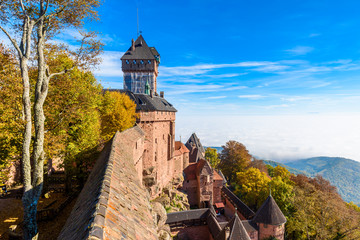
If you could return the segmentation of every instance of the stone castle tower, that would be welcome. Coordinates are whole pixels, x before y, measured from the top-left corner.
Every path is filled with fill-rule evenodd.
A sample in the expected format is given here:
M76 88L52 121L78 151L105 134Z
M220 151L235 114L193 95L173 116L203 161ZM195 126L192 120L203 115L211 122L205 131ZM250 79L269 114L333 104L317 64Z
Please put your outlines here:
M156 79L158 75L158 67L160 63L160 55L154 47L148 47L141 34L136 41L132 40L132 45L122 57L122 68L124 75L124 90L130 91L134 93L145 93L149 94L151 90L155 93L157 89Z

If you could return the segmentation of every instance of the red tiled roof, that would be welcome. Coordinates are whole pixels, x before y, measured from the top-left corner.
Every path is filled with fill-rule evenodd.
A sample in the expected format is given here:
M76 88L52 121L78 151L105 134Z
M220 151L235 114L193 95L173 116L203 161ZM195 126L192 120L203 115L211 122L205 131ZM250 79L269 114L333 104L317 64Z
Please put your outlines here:
M224 206L225 208L224 203L220 202L219 203L215 203L216 208L224 208Z
M215 180L222 181L224 180L215 169L214 171L214 175L213 179Z
M197 163L190 163L188 167L185 168L183 172L185 173L185 180L192 180L196 179L196 173Z

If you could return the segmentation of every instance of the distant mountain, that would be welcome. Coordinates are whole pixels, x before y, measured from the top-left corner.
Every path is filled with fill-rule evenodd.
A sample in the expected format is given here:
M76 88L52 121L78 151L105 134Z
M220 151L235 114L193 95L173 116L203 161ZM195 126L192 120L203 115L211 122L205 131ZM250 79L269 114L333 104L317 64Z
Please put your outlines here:
M286 166L300 170L308 173L312 176L319 174L331 182L331 184L337 187L339 193L346 202L352 201L357 204L360 204L360 162L355 161L350 159L335 157L316 157L312 158L304 159L286 163Z
M284 164L269 160L262 160L265 164L269 165L275 168L277 166L281 166L285 168L290 172L297 175L299 174L303 174L310 177L312 175L304 171L302 171L298 169L290 167Z

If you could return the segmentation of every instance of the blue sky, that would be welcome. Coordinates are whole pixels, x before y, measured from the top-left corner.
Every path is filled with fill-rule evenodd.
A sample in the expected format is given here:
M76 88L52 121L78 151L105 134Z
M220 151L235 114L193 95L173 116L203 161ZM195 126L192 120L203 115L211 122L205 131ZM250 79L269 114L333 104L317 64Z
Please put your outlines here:
M122 88L122 75L120 57L129 48L132 38L136 38L137 30L136 9L139 8L140 29L149 46L155 46L161 55L161 61L158 80L158 91L165 90L165 97L178 109L176 125L177 139L185 140L195 131L205 146L220 146L230 139L244 143L253 155L263 158L284 161L321 155L346 157L360 161L360 154L357 149L360 144L360 28L359 1L304 0L242 1L196 0L171 1L133 0L125 1L105 0L100 9L100 21L85 24L87 29L101 32L100 36L105 44L102 64L96 72L97 77L104 87ZM57 40L74 44L70 39L76 34L75 29L69 29L58 36Z

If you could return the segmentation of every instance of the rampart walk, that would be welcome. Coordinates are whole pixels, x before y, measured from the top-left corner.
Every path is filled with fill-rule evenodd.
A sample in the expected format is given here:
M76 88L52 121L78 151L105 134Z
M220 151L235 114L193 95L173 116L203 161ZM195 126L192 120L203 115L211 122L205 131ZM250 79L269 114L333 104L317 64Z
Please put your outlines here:
M142 163L141 159L143 151L144 134L140 128L136 126L121 133L117 132L113 138L106 145L95 165L67 221L58 238L62 240L83 239L158 239L149 201L150 197L142 183L139 177L142 169L138 164Z

